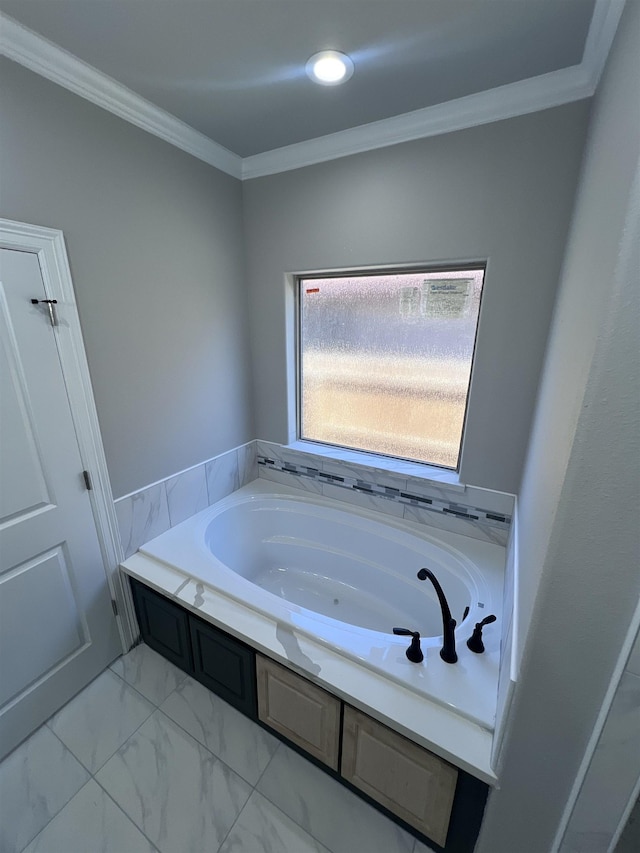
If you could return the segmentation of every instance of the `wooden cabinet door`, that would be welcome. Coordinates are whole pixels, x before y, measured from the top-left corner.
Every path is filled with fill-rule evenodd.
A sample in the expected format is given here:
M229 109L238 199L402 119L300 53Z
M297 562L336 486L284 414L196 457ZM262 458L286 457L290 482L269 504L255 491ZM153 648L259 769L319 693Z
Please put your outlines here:
M136 612L142 636L145 643L186 672L193 674L193 668L188 625L188 614L179 606L135 580L131 578L131 585Z
M251 718L256 719L255 655L252 649L240 641L198 618L190 616L190 627L194 665L194 677L208 688Z
M342 761L341 776L352 784L441 846L445 845L458 774L457 769L438 757L349 706L345 706L343 726Z
M259 719L334 770L338 768L340 714L340 701L325 691L270 660L257 655L258 711Z

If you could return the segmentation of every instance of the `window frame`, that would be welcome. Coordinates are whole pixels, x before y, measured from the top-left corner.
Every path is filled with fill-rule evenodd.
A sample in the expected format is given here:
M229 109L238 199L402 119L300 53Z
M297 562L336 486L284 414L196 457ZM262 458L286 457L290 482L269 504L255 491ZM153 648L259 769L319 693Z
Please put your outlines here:
M363 456L361 464L372 465L376 460L387 463L382 466L387 467L394 462L407 466L416 466L416 470L440 472L451 477L457 483L462 464L468 421L470 400L474 375L489 261L485 259L440 263L427 262L418 264L327 269L293 273L288 277L293 293L294 322L293 327L293 376L288 376L287 383L291 391L291 380L295 391L293 397L295 408L295 436L289 443L295 443L303 452L307 449L322 456L323 447L331 457L342 458L346 461L356 461L356 457ZM471 364L465 400L460 441L455 468L431 462L338 444L302 437L302 298L301 290L303 281L363 276L416 274L463 273L466 271L482 270L483 278L471 356Z

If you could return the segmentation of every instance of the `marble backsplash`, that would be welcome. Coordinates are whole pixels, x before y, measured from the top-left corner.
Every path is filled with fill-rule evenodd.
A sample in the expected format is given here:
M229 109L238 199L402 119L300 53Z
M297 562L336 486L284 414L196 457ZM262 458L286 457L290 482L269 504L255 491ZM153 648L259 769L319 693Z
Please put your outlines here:
M115 506L125 559L136 552L141 545L204 509L257 477L256 442L252 441L184 471L116 500Z
M402 469L398 472L305 452L270 442L258 440L250 442L193 467L116 500L115 505L125 559L143 544L260 476L266 479L402 518L502 545L507 544L514 505L514 495L412 476Z

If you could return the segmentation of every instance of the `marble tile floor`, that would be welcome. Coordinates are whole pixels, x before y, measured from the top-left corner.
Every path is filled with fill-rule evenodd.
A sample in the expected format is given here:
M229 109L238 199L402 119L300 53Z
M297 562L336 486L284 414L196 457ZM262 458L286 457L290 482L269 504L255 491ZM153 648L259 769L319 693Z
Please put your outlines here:
M0 764L0 853L256 853L431 853L426 846L146 646L141 644L108 668Z

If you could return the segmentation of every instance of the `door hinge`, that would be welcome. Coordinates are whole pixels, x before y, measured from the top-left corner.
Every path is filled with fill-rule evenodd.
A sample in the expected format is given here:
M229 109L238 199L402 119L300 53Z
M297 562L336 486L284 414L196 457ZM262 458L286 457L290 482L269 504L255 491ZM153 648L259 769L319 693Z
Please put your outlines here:
M85 485L87 490L92 490L93 488L91 478L89 473L86 469L82 473Z
M113 612L115 616L118 616L118 609L117 602L113 599L112 598L111 603Z

